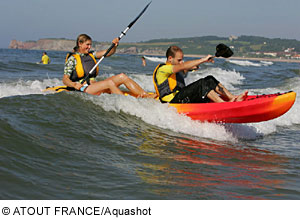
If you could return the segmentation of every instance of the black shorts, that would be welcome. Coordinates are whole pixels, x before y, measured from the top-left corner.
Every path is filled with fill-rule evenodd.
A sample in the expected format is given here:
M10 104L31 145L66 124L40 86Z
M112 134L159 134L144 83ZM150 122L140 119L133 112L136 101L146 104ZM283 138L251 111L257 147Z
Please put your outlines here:
M208 99L207 95L211 90L215 90L216 88L219 83L219 81L214 78L214 77L210 75L208 76L200 79L185 87L180 90L170 102L171 103L206 103L211 101Z

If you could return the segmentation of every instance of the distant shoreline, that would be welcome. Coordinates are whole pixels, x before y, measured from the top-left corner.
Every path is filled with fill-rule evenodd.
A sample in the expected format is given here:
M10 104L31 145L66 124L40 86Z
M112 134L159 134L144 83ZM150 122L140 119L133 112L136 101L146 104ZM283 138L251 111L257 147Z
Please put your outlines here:
M231 59L244 60L261 61L278 62L296 63L300 63L300 58L299 60L293 59L289 59L271 58L262 58L244 57L238 57L234 56L226 59ZM133 53L120 53L116 52L116 54L127 54L141 56L165 56L165 54L157 53L137 53L139 54ZM185 54L185 57L188 57L193 58L191 57L198 58L204 57L207 55L195 54ZM0 48L3 49L16 49L14 48ZM36 49L39 50L46 50L44 49ZM52 50L55 51L59 51L57 50ZM32 49L27 49L30 50ZM64 51L67 52L69 51Z
M227 59L235 60L233 59L242 60L246 60L261 61L278 62L296 63L300 63L300 60L290 59L271 58L259 58L241 57L237 57L233 56L233 57ZM190 57L199 58L204 57L207 55L190 54L185 54L185 57ZM163 54L155 54L145 53L141 53L137 55L139 55L144 56L142 55L149 56L166 56Z

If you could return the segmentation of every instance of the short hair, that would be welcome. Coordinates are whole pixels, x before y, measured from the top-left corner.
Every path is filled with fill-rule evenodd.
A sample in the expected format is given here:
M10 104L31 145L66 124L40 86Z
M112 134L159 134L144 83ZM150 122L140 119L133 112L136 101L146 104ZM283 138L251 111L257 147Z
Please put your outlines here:
M182 52L182 49L177 46L173 45L174 46L171 46L167 49L166 54L167 59L169 56L170 56L174 58L176 54L178 51Z

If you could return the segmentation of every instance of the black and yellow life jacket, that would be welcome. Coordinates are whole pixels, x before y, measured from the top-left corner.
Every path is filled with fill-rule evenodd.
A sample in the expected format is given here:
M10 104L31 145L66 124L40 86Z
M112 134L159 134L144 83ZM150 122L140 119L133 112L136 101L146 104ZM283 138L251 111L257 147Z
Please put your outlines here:
M89 78L93 78L97 76L99 71L99 67L97 65L97 67L90 75L89 73L90 71L94 66L97 62L96 59L92 53L91 52L82 56L82 55L75 53L68 53L66 58L66 62L70 56L73 56L76 60L76 65L75 70L71 73L70 77L71 81L75 82L79 81L89 75Z
M155 69L153 73L153 80L156 92L159 96L160 100L163 102L168 102L172 100L165 99L163 98L175 92L180 90L181 88L185 87L185 83L183 73L180 72L171 74L167 79L160 84L158 84L156 75L159 68L165 65L172 65L167 63L165 64L159 64Z

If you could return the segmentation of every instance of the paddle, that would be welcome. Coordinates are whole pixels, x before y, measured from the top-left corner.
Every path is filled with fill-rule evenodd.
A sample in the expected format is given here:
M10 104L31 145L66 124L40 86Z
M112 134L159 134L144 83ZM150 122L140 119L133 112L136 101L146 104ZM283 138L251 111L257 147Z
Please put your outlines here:
M232 56L233 55L233 51L227 46L226 45L221 43L216 46L216 51L215 56L209 58L208 60L212 60L213 58L218 57L228 58ZM192 69L188 71L194 71L200 67L198 66L197 65L196 69Z
M224 44L220 43L222 44L218 44L216 47L216 50L215 57L220 57L227 58L231 57L234 53L233 52L229 47Z
M150 1L137 17L127 26L125 30L121 32L120 36L118 37L120 41L122 37L126 35L126 33L134 24L143 14L149 6L150 5L152 1ZM81 83L82 84L88 79L90 74L94 71L101 62L108 54L114 47L115 45L113 42L112 44L105 53L100 59L94 66L90 71L88 75L85 77Z
M234 53L233 52L229 47L224 44L220 43L222 44L218 44L216 47L216 51L215 56L214 56L208 59L210 60L216 57L220 57L227 58L231 57Z

